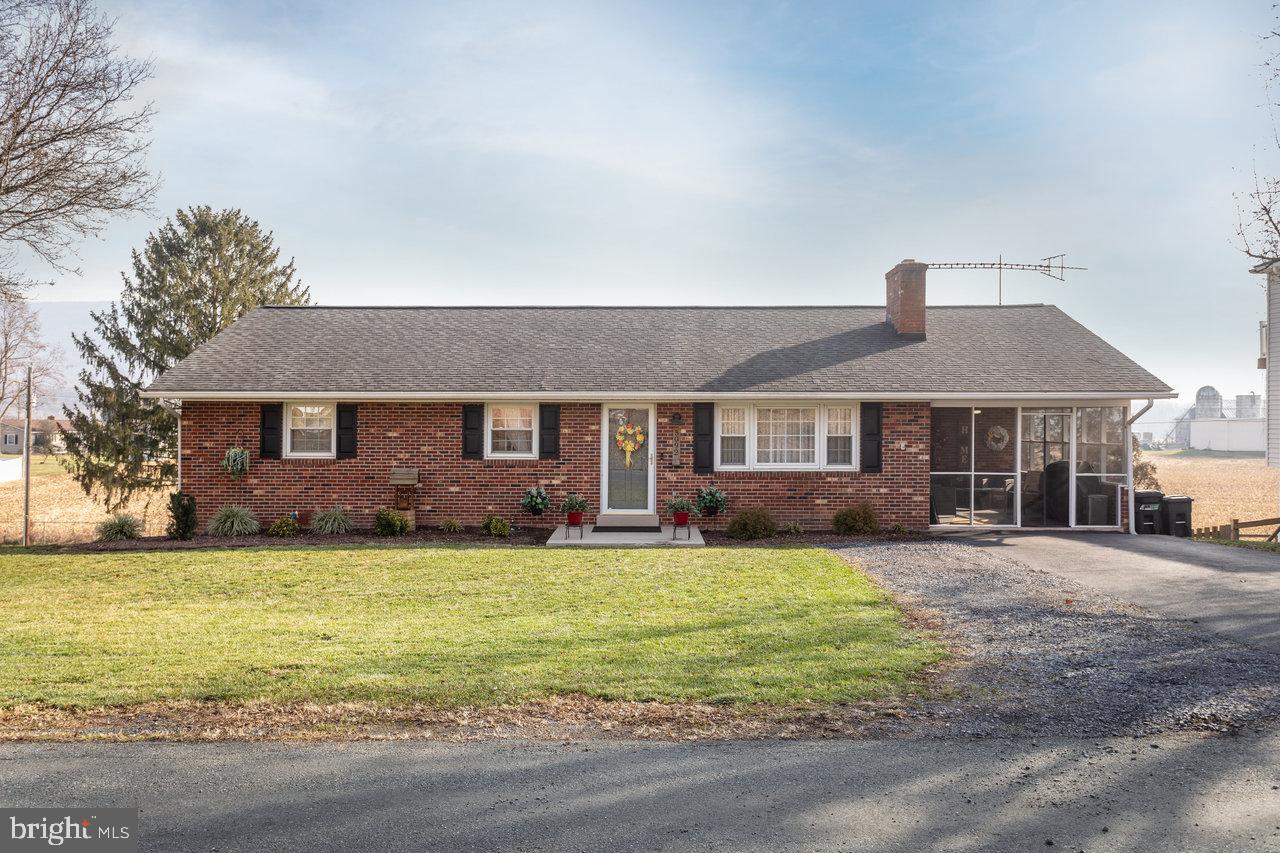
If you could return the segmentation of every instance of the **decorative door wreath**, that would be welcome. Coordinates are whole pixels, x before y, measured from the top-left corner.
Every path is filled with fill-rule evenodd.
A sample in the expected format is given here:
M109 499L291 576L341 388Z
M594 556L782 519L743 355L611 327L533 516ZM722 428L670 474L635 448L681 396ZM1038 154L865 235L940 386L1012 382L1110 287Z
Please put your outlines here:
M646 439L644 428L627 423L619 426L615 435L615 443L617 447L625 452L625 468L632 468L632 453L640 448L644 443Z
M989 428L986 433L985 440L985 444L989 450L996 451L1003 451L1007 446L1010 439L1010 435L1007 429L1001 425L997 425Z

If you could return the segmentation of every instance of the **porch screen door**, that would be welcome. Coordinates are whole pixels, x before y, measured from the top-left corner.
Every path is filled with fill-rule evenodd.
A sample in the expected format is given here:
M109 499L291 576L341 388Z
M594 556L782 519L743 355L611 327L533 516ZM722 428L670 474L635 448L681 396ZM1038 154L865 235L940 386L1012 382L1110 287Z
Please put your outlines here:
M607 451L607 510L649 510L649 458L653 439L649 408L607 408L607 429L603 438Z

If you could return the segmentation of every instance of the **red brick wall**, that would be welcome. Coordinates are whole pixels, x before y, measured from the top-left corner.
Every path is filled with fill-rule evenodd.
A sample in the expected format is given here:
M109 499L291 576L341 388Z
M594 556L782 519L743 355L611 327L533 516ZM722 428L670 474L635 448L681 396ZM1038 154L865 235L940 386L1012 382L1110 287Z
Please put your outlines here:
M550 526L564 520L555 510L536 521L521 510L518 503L526 487L541 484L550 494L555 508L568 491L579 492L597 509L600 503L600 405L568 402L561 407L561 457L555 460L478 460L461 458L461 403L360 403L357 457L346 460L261 459L258 454L259 405L255 403L187 401L182 413L182 474L184 490L195 494L201 530L216 509L231 503L249 506L264 525L292 511L315 511L342 504L360 527L370 526L376 509L394 504L394 490L388 479L392 466L418 467L420 476L416 509L419 526L434 526L447 517L472 525L495 513L529 526ZM876 506L882 523L922 528L928 525L929 409L928 403L885 403L883 473L835 472L722 472L695 476L692 463L692 403L659 404L655 450L658 508L675 492L691 498L698 486L713 482L730 494L731 510L758 505L769 509L780 522L796 521L811 529L827 529L833 512L864 499ZM250 471L239 481L233 481L218 467L228 447L243 446L251 455ZM673 413L680 413L678 460L673 463ZM727 518L701 519L702 526L722 527Z
M928 527L930 408L928 403L884 403L882 473L822 471L789 472L781 471L719 471L706 476L693 473L692 443L693 403L659 403L657 407L658 426L657 465L657 499L660 510L673 493L691 497L699 486L713 483L728 494L731 505L726 517L697 520L701 527L722 528L735 511L748 507L766 507L780 523L797 522L809 529L828 530L833 513L864 500L875 506L882 526L900 523L914 530ZM676 431L680 438L679 465L672 465L673 430L670 418L678 412L683 418Z

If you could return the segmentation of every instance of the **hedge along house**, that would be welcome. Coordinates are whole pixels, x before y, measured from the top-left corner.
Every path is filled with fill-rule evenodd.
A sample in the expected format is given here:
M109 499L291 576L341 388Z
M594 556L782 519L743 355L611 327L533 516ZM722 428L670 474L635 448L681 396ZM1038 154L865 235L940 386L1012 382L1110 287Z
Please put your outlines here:
M422 526L451 518L473 525L492 513L518 519L523 490L541 484L553 498L545 524L560 522L556 507L569 491L589 499L597 525L657 525L666 498L713 483L730 494L729 516L745 507L765 507L780 521L824 530L838 509L868 500L885 525L1120 528L1131 513L1130 400L1174 396L1166 385L1052 305L925 306L926 264L904 260L886 275L887 307L270 307L254 310L156 380L145 394L180 402L180 486L195 496L202 524L222 504L249 505L262 519L344 505L361 526L398 498ZM219 466L231 446L250 450L249 472L234 481Z

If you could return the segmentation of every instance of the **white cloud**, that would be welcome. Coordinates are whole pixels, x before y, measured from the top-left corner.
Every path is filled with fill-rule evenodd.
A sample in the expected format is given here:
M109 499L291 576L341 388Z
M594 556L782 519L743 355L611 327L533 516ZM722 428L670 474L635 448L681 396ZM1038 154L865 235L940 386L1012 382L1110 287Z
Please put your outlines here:
M197 113L211 111L225 115L273 116L278 118L335 123L344 121L342 110L338 109L330 90L324 82L290 66L260 45L210 39L193 32L161 27L118 28L126 36L123 46L130 55L152 57L155 63L155 73L142 92L143 96L154 100L164 113ZM130 21L134 24L143 20L139 17Z

